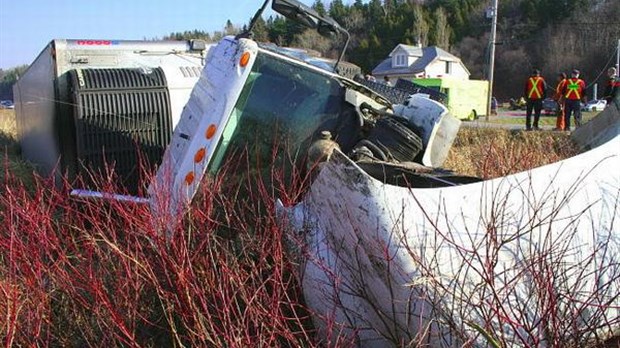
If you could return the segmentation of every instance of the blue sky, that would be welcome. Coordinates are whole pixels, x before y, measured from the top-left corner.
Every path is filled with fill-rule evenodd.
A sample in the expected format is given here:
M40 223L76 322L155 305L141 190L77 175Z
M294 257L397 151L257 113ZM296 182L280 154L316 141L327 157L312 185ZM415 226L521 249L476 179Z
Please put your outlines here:
M24 64L30 64L51 39L145 39L159 38L172 32L198 29L210 32L222 29L229 18L234 25L246 24L262 4L264 0L175 0L30 0L0 0L0 68L5 69ZM304 4L311 5L314 0L301 0Z

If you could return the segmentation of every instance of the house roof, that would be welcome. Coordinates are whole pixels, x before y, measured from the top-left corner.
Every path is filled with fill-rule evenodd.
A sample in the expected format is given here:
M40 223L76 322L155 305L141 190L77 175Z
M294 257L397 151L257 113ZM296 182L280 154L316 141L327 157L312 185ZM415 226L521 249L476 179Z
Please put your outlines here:
M392 57L397 51L402 50L406 52L409 56L413 56L420 57L423 55L423 51L422 47L416 46L407 45L403 44L399 44L390 52L389 57Z
M428 65L436 59L444 61L458 62L462 64L459 58L440 48L435 46L425 47L423 48L419 47L400 44L389 54L389 56L375 67L372 71L372 75L386 75L409 74L415 74L423 72ZM392 67L392 56L400 51L404 51L409 56L419 57L414 63L407 67Z

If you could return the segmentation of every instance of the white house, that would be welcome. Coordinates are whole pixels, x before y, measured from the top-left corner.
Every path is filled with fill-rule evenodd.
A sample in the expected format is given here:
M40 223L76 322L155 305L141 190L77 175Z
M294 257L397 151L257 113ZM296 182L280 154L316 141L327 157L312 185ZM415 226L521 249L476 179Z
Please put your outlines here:
M391 51L388 57L373 69L372 74L381 82L386 75L392 83L401 78L409 80L422 77L428 78L449 77L469 79L470 73L459 58L451 54L436 46L424 47L399 44Z

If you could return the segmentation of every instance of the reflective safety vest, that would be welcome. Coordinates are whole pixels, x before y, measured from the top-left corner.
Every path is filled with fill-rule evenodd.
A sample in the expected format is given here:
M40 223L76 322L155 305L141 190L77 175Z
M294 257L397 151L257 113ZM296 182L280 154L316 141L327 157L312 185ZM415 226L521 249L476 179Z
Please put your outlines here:
M575 100L579 100L581 99L581 95L583 91L582 84L583 86L583 82L581 79L575 78L571 78L567 80L566 87L566 92L565 97L566 99Z
M559 81L556 87L554 98L557 100L559 100L563 93L564 86L566 85L567 81L567 79L563 79Z
M567 79L562 79L558 84L556 88L556 93L560 96L564 87L567 82Z
M529 99L542 99L542 98L544 91L544 79L541 77L530 77L528 81L527 95Z

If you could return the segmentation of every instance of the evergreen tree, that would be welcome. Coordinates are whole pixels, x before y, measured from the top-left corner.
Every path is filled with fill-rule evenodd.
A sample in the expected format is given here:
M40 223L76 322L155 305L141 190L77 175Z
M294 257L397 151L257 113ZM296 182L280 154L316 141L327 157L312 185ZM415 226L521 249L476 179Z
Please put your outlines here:
M395 8L394 4L395 5L393 0L384 0L384 2L383 7L386 13L388 13L394 10Z
M19 78L27 69L29 65L22 65L6 70L0 69L0 99L5 100L3 99L13 100L13 86Z
M412 26L410 30L412 39L414 40L414 42L422 46L428 46L430 25L429 25L425 18L423 10L421 6L417 4L412 4L412 18L413 16Z
M207 32L200 30L195 30L180 32L173 32L168 35L163 37L163 40L182 40L201 39L209 42L213 41L211 35Z
M342 1L343 0L333 0L330 5L329 12L329 16L335 20L339 23L343 23L347 15L347 10L345 6Z
M367 15L370 21L375 24L381 22L384 18L386 14L386 13L381 4L380 0L370 0L367 7Z
M255 23L255 24L252 30L254 40L258 41L259 42L265 42L270 41L269 34L269 30L265 21L262 17L259 17Z
M312 6L313 9L316 10L319 15L324 16L327 14L327 11L322 1L320 0L315 0L315 1Z
M444 49L448 50L450 46L450 41L451 29L448 23L448 18L444 9L440 7L434 11L433 18L435 19L430 33L430 44L435 45Z
M522 0L521 4L524 16L524 19L530 22L532 28L538 28L543 27L549 24L555 24L571 16L576 12L581 11L587 8L588 0Z
M227 20L226 24L224 28L224 35L235 35L239 33L239 29L234 26L230 20Z
M285 41L287 34L287 29L286 22L284 18L279 16L274 17L276 18L270 17L267 22L269 41L273 42L279 45L284 45L289 44Z

